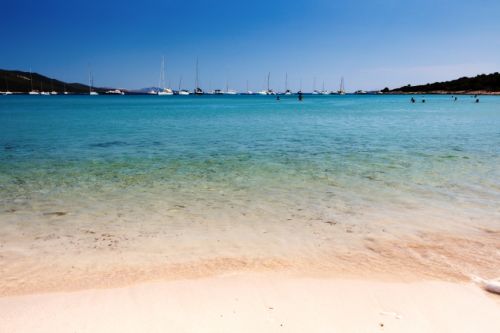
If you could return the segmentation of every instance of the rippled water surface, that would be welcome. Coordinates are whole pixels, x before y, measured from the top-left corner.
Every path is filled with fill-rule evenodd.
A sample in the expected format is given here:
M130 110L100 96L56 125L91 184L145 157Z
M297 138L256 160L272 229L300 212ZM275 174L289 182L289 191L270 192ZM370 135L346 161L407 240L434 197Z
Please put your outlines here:
M0 96L0 239L9 239L21 235L42 239L63 233L60 228L74 228L68 234L91 227L114 228L117 233L138 228L137 233L151 235L172 230L181 233L200 225L207 238L224 235L233 229L250 236L257 228L261 235L267 233L266 228L280 223L273 235L288 230L267 243L280 249L285 242L292 242L303 227L315 220L327 226L342 225L347 234L334 236L335 243L348 245L357 240L352 234L366 235L387 232L395 236L452 230L464 233L475 232L479 226L496 233L500 218L500 97L482 97L478 105L468 96L462 96L455 102L448 96L425 96L427 103L410 104L408 96L309 96L301 103L294 97L282 97L281 102L267 96L172 96ZM22 245L10 244L10 249L17 255ZM248 243L260 249L259 236ZM40 246L47 254L51 249ZM234 241L233 234L226 241Z
M253 200L260 193L283 203L297 204L293 200L313 198L320 203L336 196L354 209L373 204L397 204L401 207L420 204L467 205L493 209L499 198L500 132L500 97L483 97L480 104L474 104L471 97L461 97L456 103L448 96L427 96L427 103L410 104L406 96L359 96L307 97L302 104L294 98L284 98L279 102L270 97L133 97L3 96L0 102L0 200L5 209L14 208L21 203L41 201L76 199L83 196L95 199L128 196L127 191L139 192L137 200L148 200L147 196L169 196L180 192L190 201L206 195L202 190L221 191Z

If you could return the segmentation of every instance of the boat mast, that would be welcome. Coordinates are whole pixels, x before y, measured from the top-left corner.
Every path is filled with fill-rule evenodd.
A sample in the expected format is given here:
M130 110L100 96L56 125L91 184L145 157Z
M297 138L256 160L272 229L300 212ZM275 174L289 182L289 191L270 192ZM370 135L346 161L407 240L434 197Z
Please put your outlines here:
M267 81L267 90L269 93L270 89L270 72L268 72Z
M313 91L316 91L316 77L314 77L313 80Z
M195 89L199 88L199 70L198 65L199 67L199 61L197 57L196 62L196 70Z
M165 89L165 63L164 56L162 56L161 66L160 73L160 77L159 88L163 90Z
M181 91L182 77L182 76L181 74L179 81L179 91Z
M285 92L289 91L288 90L288 77L286 72L285 79Z
M92 73L93 72L89 71L89 95L92 91Z
M32 70L30 66L30 77L31 91L33 91L33 85L32 74Z

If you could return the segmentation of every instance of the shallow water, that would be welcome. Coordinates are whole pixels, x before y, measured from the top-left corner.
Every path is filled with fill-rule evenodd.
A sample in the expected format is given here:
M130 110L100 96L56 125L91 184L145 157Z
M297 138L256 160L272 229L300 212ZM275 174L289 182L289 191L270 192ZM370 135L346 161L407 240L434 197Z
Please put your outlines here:
M332 225L343 230L321 238L321 244L349 251L362 248L366 237L396 240L402 237L419 240L423 235L447 232L466 238L481 237L484 230L493 235L500 227L500 97L486 96L476 105L470 96L462 96L455 102L448 96L426 96L426 103L410 104L408 96L307 96L301 104L293 97L282 97L281 102L266 96L164 96L0 96L0 241L4 259L34 257L41 254L84 252L91 238L78 238L78 233L111 231L121 240L107 247L138 256L138 260L148 260L160 254L174 262L176 256L187 256L194 260L207 253L262 257L270 254L285 257L296 248L298 254L317 252L319 235L327 235ZM133 235L144 238L132 244ZM116 258L113 253L108 259L112 263ZM314 228L310 236L306 229Z

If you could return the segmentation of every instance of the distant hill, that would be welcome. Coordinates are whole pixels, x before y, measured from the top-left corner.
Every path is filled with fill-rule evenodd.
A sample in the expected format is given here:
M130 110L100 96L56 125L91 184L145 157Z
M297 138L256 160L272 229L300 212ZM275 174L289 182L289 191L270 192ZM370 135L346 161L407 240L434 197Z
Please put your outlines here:
M65 90L70 93L89 93L89 86L84 84L76 83L68 83L41 75L37 73L31 73L33 86L33 90L38 90L63 92ZM9 70L4 70L0 69L0 91L6 91L26 93L32 90L31 86L30 73L28 72ZM93 87L93 90L100 93L110 90L109 88L105 88Z
M391 90L386 88L381 92L388 93L456 93L485 94L500 94L500 73L497 72L492 74L482 74L475 77L463 77L455 80L443 82L438 82L429 84L413 86L409 85L399 88Z

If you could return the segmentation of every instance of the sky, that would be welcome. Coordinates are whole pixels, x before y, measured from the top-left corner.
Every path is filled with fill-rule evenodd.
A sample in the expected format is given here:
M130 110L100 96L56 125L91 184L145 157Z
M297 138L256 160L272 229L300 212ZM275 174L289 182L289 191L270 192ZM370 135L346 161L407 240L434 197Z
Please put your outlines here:
M176 90L182 76L182 88L193 89L195 78L195 64L198 57L200 84L204 89L225 89L227 83L230 89L245 90L247 81L251 91L265 89L267 72L271 73L271 89L284 90L286 73L290 89L307 91L312 90L314 80L318 89L337 90L343 75L347 91L393 88L408 84L412 85L500 71L500 0L455 1L441 0L404 1L400 0L366 0L350 1L304 0L190 1L118 1L24 0L8 1L2 1L0 68L31 71L69 82L87 83L89 70L94 74L94 85L129 89L158 86L161 58L165 56L167 82Z

